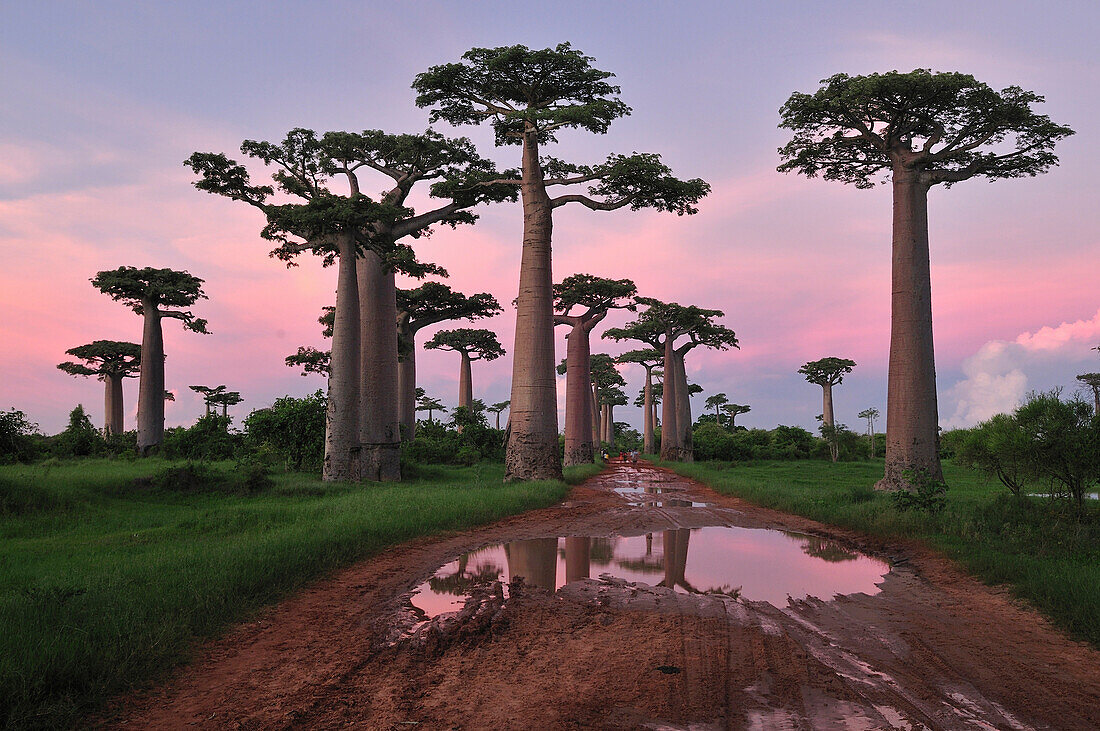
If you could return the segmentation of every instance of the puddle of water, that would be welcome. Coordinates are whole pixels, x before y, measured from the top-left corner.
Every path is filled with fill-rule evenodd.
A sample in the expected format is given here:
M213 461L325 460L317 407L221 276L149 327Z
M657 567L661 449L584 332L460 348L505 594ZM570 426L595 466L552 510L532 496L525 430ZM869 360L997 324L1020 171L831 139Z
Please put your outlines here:
M438 569L434 576L415 590L410 600L416 613L426 619L461 609L475 586L496 581L506 583L521 575L527 584L553 591L570 582L608 574L631 582L668 587L682 593L717 593L786 607L789 599L819 598L827 600L837 595L860 593L874 595L880 591L878 584L890 569L887 563L846 549L831 540L774 530L721 526L682 528L635 536L541 538L494 545L464 555Z

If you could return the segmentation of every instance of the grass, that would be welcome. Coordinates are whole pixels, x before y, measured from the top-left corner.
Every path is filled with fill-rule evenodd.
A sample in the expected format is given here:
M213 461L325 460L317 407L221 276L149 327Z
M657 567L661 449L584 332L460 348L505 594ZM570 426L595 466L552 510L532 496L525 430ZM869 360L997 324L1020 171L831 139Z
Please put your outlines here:
M569 487L561 482L503 484L503 466L486 464L470 467L420 467L403 483L369 486L321 482L312 475L284 474L257 493L233 480L233 463L211 464L211 471L223 478L216 487L168 490L149 478L171 464L154 459L137 461L86 460L0 468L0 690L0 727L70 727L112 695L152 682L187 657L196 640L208 638L318 577L394 544L438 531L460 530L562 500ZM566 470L568 482L579 482L599 467Z
M918 539L956 560L988 584L1004 584L1068 632L1100 648L1100 508L1093 500L1085 516L1077 516L1068 504L1054 503L1045 498L1014 499L1000 484L975 471L945 462L944 475L949 486L946 509L938 515L896 510L890 495L873 492L872 485L883 473L883 460L855 463L832 463L813 460L740 464L709 462L690 464L662 463L680 474L696 479L724 494L735 495L755 503L876 536Z

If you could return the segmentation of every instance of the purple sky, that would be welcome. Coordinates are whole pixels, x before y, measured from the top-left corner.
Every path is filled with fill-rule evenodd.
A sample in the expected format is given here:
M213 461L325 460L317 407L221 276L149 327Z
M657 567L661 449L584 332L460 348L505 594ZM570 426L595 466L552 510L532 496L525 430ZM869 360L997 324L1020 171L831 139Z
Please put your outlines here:
M795 373L802 362L826 356L852 357L859 365L836 392L837 419L859 430L858 411L873 405L884 413L889 317L889 188L869 190L777 173L778 108L794 90L812 92L826 75L920 68L964 71L997 88L1017 84L1047 96L1042 111L1078 132L1057 148L1063 165L1036 179L965 183L930 195L933 298L942 425L965 425L1014 406L1027 390L1074 385L1074 374L1100 369L1100 259L1097 170L1100 166L1100 68L1094 56L1100 8L1095 2L953 2L919 4L778 2L747 9L736 3L392 3L6 3L0 6L0 378L0 409L19 407L48 432L58 431L78 401L102 421L102 386L55 370L66 349L96 339L140 340L140 320L87 283L96 271L126 265L182 268L204 279L210 299L195 306L214 334L202 337L165 323L169 425L190 423L203 409L187 384L227 384L247 400L230 411L238 418L284 394L303 394L324 386L320 376L300 377L281 362L301 344L322 345L315 316L332 300L336 273L305 257L293 271L268 258L257 211L195 190L182 161L194 150L236 152L245 138L278 140L290 129L418 131L428 124L408 85L427 66L456 60L470 46L574 44L614 74L633 113L602 136L567 131L550 154L580 162L596 162L611 152L658 151L680 176L706 178L714 188L697 216L559 209L555 221L555 279L577 272L633 278L646 296L723 309L743 348L723 353L692 352L688 376L706 389L694 406L718 391L754 409L738 421L748 426L815 425L821 393ZM483 208L478 226L439 233L416 247L422 257L447 267L452 287L467 293L489 291L506 303L515 298L521 225L519 205ZM457 400L458 361L454 353L427 350L418 356L421 385L447 404ZM474 394L490 403L508 398L511 358L474 365ZM493 148L487 129L439 127L443 133L468 135L504 167L519 163L515 148ZM493 328L510 352L513 321L510 313L472 326ZM128 381L127 423L132 425L137 382ZM641 370L627 368L631 397L641 383ZM640 410L624 408L616 419L640 423ZM616 353L633 346L604 341L594 347Z

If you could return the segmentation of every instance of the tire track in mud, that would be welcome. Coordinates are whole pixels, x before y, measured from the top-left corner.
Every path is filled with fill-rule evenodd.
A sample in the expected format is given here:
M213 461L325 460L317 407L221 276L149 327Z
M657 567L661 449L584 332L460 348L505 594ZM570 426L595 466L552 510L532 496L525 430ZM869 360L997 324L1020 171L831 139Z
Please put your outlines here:
M572 491L567 502L468 532L414 541L341 571L201 649L197 660L161 688L119 701L103 725L126 728L197 726L203 728L538 728L983 729L1100 729L1100 653L1055 631L1042 617L962 573L951 563L916 544L873 539L720 496L704 486L649 465L616 465ZM803 533L804 550L840 566L854 550L875 556L903 556L878 583L882 591L770 603L747 596L696 592L706 532L694 530L719 525L743 529L775 529ZM596 551L586 578L543 588L509 574L493 585L475 585L461 611L427 619L411 610L410 594L458 556L503 543L506 558L529 567L557 562L562 576L561 556L529 557L519 549L567 553L575 543L531 540L594 535L585 551ZM624 564L636 571L664 571L644 581L606 575L600 568L621 572ZM644 534L646 555L615 559L619 545L641 546ZM728 563L736 570L741 554L732 553Z

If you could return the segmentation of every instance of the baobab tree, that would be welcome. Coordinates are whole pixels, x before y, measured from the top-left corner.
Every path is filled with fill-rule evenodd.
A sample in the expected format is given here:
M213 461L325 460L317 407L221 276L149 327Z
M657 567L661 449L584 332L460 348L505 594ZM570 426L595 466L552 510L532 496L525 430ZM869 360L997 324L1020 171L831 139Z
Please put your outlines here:
M500 422L500 414L509 407L510 401L503 401L501 402L495 403L487 407L487 410L495 414L495 427L498 431L501 429Z
M124 430L124 397L122 385L123 379L137 375L140 369L141 348L138 344L122 341L99 340L69 349L65 353L79 359L80 363L70 361L58 364L57 368L73 376L95 376L105 384L105 434L121 434Z
M226 392L227 385L220 385L215 387L211 387L203 385L189 385L189 389L201 395L203 399L205 407L205 416L208 417L213 413L217 414L214 406L219 396Z
M608 444L610 449L614 450L615 442L614 406L626 406L628 402L626 395L619 386L611 385L599 389L599 397L602 405L601 422L601 439Z
M144 457L163 440L165 391L164 382L164 354L162 318L179 319L185 329L207 335L207 320L195 317L187 308L206 296L202 289L203 280L183 271L167 269L124 267L113 270L99 271L91 281L94 287L130 308L144 320L140 359L137 443L139 453Z
M664 351L663 366L664 378L661 453L661 459L669 461L693 461L693 440L689 385L687 381L684 360L689 351L699 346L723 350L732 347L739 347L735 332L712 321L725 315L722 311L664 302L652 298L638 297L637 304L647 307L634 321L621 328L613 328L606 331L604 337L620 340L637 340ZM685 341L677 347L676 342L680 337L686 337Z
M622 363L630 363L641 365L645 370L645 382L641 395L641 403L634 404L643 408L643 453L648 454L654 454L656 450L654 426L656 418L655 407L659 397L655 399L654 386L654 371L663 361L663 353L655 348L648 348L629 351L617 357L615 362Z
M874 421L880 416L880 412L875 407L871 407L860 412L857 416L867 420L868 428L868 433L870 444L870 455L872 459L875 456L874 429Z
M521 46L470 49L460 62L434 66L414 79L418 107L431 107L431 119L458 125L492 123L498 145L521 145L521 174L496 180L518 188L523 207L523 241L517 303L517 320L513 362L510 427L506 455L506 479L561 479L557 429L551 244L554 209L573 203L602 211L649 208L681 214L695 214L697 202L710 191L704 180L677 180L655 154L612 155L593 167L542 156L540 146L556 141L561 130L580 129L603 135L614 120L631 112L618 97L620 89L607 81L613 74L592 67L593 60L564 42L553 48L534 50ZM567 193L550 198L550 186L588 185L587 193Z
M493 331L484 329L459 328L451 330L439 330L425 345L425 349L439 349L457 352L461 355L460 368L458 406L471 408L473 397L471 369L471 361L478 360L492 361L506 354Z
M844 375L851 372L856 364L852 360L833 357L827 357L814 361L808 362L799 368L798 372L804 375L807 382L820 386L823 390L823 409L822 416L825 435L829 443L830 453L833 462L837 462L838 454L838 448L835 431L835 424L832 388L842 382Z
M227 410L229 406L233 406L243 402L243 398L239 392L233 391L224 391L214 396L213 403L214 406L220 405L222 408L222 419L226 428L228 428L228 419Z
M272 176L280 191L303 202L277 205L268 201L274 191L270 186L252 186L247 170L222 154L195 153L185 163L202 176L195 187L251 204L264 212L268 223L261 235L281 244L270 254L291 264L296 256L307 251L320 255L325 265L339 263L333 343L329 364L329 388L324 480L400 480L400 424L398 386L398 358L393 330L397 319L395 273L401 272L417 278L444 270L416 261L412 249L400 240L425 234L434 224L472 223L476 218L468 209L482 202L515 199L516 192L512 186L483 185L484 180L499 176L493 164L479 157L468 139L451 140L431 131L418 135L394 135L371 129L361 133L329 132L319 137L312 130L294 129L282 143L244 141L240 151L278 169ZM417 182L433 181L429 194L450 201L418 216L404 203ZM392 186L376 201L362 193L358 175L365 169L390 178ZM347 195L337 195L329 185L336 178L346 178Z
M445 414L448 410L438 399L426 396L426 394L421 394L418 398L416 406L417 411L428 411L428 421L433 422L433 412L438 411Z
M737 415L750 412L752 406L730 403L721 407L723 412L725 412L728 416L729 421L728 426L730 431L734 430L736 425L735 422Z
M1091 389L1094 397L1094 416L1100 416L1100 373L1087 373L1078 375L1075 378Z
M713 408L715 413L716 423L720 425L720 409L725 405L729 403L729 399L725 393L718 393L706 399L705 404L706 408Z
M503 311L497 299L488 293L478 293L468 297L451 289L448 285L436 282L426 282L417 288L409 290L397 289L397 317L398 341L400 345L399 382L401 417L401 425L406 438L411 439L415 434L416 350L415 338L418 331L425 327L443 322L463 319L472 320L491 317Z
M597 324L604 319L611 309L622 308L633 309L633 298L636 294L636 287L630 279L613 280L586 274L575 274L554 285L554 321L556 325L566 325L571 329L567 334L564 466L569 466L594 462L594 447L590 425L592 421L591 406L592 378L589 370L591 361L590 334Z
M822 81L823 86L813 94L794 92L780 110L780 127L793 131L792 140L780 150L780 172L793 171L868 188L887 175L893 187L891 339L888 382L886 463L884 477L875 487L884 490L911 489L905 471L923 471L936 480L943 480L938 451L938 417L932 327L927 208L928 191L938 183L945 187L976 176L992 179L1036 176L1058 163L1053 145L1074 132L1031 110L1032 105L1044 101L1041 96L1013 85L998 92L969 75L917 69L909 73L893 72L863 76L836 75Z

